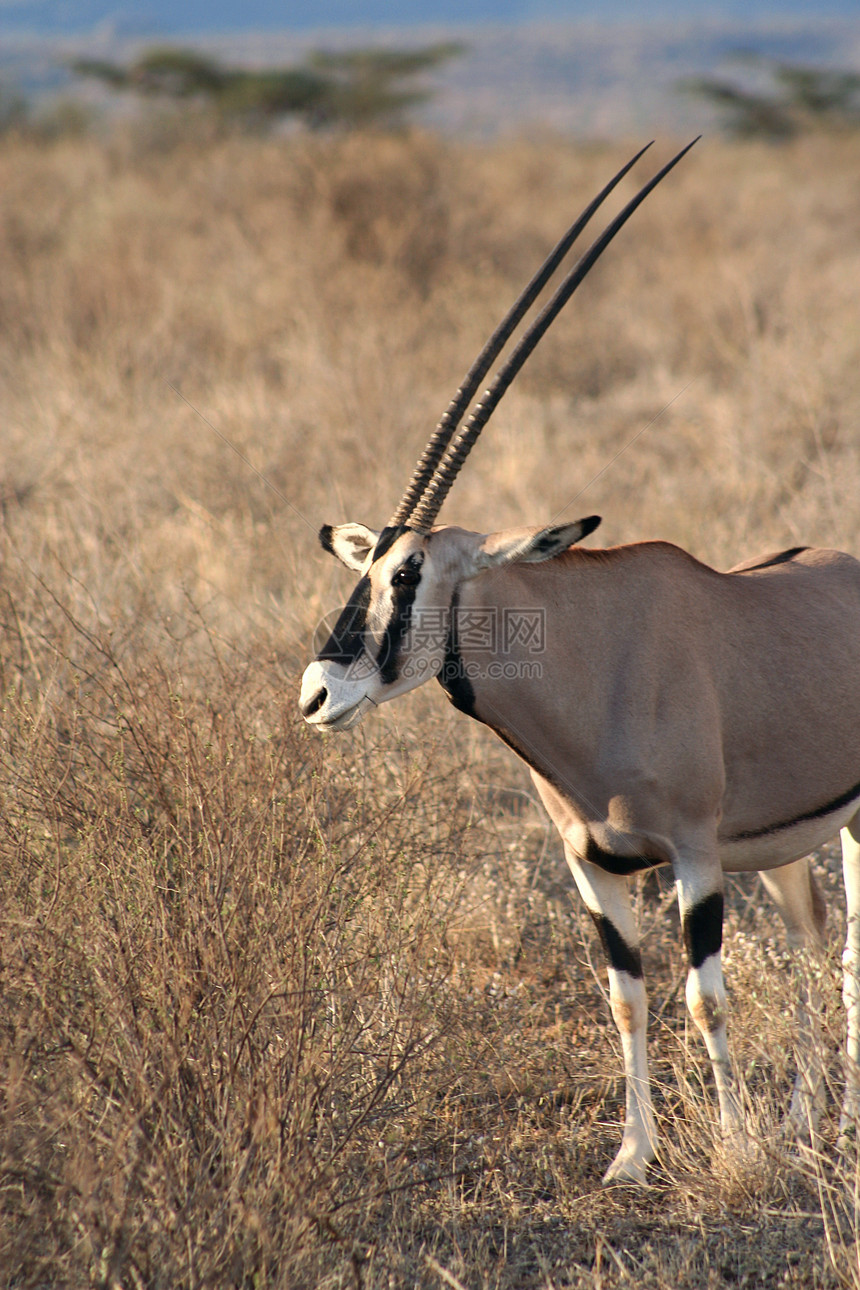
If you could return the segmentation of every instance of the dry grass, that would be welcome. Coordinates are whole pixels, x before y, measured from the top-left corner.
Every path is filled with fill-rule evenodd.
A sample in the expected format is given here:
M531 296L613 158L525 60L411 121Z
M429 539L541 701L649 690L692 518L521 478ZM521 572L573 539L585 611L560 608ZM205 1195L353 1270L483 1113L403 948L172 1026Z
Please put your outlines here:
M521 139L480 151L419 136L245 141L170 138L140 131L108 141L4 142L0 159L0 404L3 408L0 881L0 1282L11 1287L351 1286L580 1287L858 1286L851 1179L835 1163L832 1101L814 1149L799 1153L778 1136L792 1069L794 985L777 926L753 882L733 886L727 958L737 1065L745 1073L755 1149L740 1157L715 1146L715 1115L702 1048L686 1027L677 922L668 888L642 888L663 1158L646 1193L598 1186L617 1142L623 1088L593 937L570 894L560 851L516 761L427 687L340 740L322 741L299 725L294 699L314 622L341 601L347 582L314 545L320 521L386 518L425 436L485 334L548 244L628 150ZM723 567L754 552L807 541L860 550L858 411L860 404L860 140L819 138L778 150L704 142L638 215L509 395L445 511L474 529L602 511L606 542L662 535ZM838 1093L837 950L819 970L825 1057ZM834 855L821 856L836 947L842 919ZM204 417L265 475L271 489L236 457Z

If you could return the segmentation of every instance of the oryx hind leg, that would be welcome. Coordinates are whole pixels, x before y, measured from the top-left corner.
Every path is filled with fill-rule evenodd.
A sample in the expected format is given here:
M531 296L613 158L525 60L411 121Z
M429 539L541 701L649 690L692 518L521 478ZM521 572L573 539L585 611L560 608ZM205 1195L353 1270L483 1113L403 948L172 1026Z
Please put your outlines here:
M648 1164L654 1160L656 1151L656 1128L652 1105L647 1053L647 997L643 979L638 932L627 878L609 873L578 856L565 844L567 859L583 900L597 928L608 967L611 1011L621 1038L626 1086L626 1108L622 1145L604 1177L604 1182L644 1182Z
M823 1067L817 1018L821 1010L810 959L823 949L826 909L824 898L811 870L809 859L803 858L780 868L761 872L760 876L784 923L789 947L799 952L801 977L797 1007L798 1046L797 1051L797 1071L787 1124L796 1135L812 1140L817 1125L823 1087Z
M847 1028L845 1058L845 1088L840 1127L840 1142L844 1149L850 1136L856 1137L860 1128L860 812L841 831L843 870L847 909L847 925L846 942L843 954L843 999L847 1016Z
M743 1129L743 1119L734 1080L727 1039L727 1002L721 963L722 932L724 904L722 870L714 847L713 851L681 850L674 866L684 941L688 963L686 1000L689 1011L704 1040L712 1066L719 1105L722 1130L725 1136L739 1135Z

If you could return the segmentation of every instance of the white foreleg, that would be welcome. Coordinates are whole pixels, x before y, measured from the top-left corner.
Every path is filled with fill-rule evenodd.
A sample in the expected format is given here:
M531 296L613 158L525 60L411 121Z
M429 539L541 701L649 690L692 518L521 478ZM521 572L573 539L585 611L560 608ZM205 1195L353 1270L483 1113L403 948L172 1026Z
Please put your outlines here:
M621 1038L626 1086L626 1113L621 1147L604 1178L604 1183L625 1181L644 1183L647 1166L655 1157L657 1136L651 1097L647 1052L647 999L642 973L638 931L631 902L628 879L608 873L577 856L566 846L567 859L582 897L596 925L608 965L611 1010Z
M789 946L803 955L814 953L822 948L826 913L824 898L814 878L807 857L780 868L761 872L760 876L784 923ZM817 1124L823 1081L823 1066L818 1049L819 1028L817 1022L820 1005L809 970L810 964L801 958L800 994L797 1008L798 1048L798 1068L787 1122L794 1133L812 1138Z
M716 855L686 852L677 859L675 870L683 934L688 961L686 1000L689 1011L703 1038L711 1061L719 1104L722 1130L727 1137L743 1130L743 1120L734 1082L727 1040L727 1002L721 964L723 908L722 872Z
M840 1138L844 1146L849 1134L857 1135L860 1118L860 813L841 831L843 870L847 907L847 931L845 948L843 954L843 998L847 1016L844 1099L840 1124Z

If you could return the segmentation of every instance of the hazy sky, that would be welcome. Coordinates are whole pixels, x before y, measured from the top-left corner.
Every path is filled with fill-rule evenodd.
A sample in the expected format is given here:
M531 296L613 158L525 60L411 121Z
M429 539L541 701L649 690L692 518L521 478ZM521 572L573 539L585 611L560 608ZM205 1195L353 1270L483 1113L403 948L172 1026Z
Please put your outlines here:
M0 30L82 30L108 22L125 31L220 31L255 28L294 29L334 26L362 27L486 22L515 23L545 19L566 20L641 21L660 17L757 19L773 15L860 15L860 0L0 0Z

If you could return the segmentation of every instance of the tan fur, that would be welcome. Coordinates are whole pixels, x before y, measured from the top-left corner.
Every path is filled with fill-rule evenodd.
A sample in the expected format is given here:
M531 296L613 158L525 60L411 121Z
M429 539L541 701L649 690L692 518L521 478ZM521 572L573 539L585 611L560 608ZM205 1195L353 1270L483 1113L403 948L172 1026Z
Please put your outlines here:
M808 551L790 562L742 575L717 573L668 543L646 543L599 554L577 549L543 565L508 565L462 585L462 609L545 606L547 639L542 682L526 685L488 679L476 693L476 714L492 726L503 724L580 820L605 825L622 840L673 860L673 821L702 823L713 832L727 868L745 868L757 842L747 836L768 830L769 864L782 864L811 850L809 824L786 830L779 827L819 809L860 783L860 563L836 552ZM831 837L839 824L813 822L811 834ZM478 665L481 659L464 648L464 658ZM513 651L512 661L528 661L527 653ZM752 854L750 867L759 868L762 857Z

